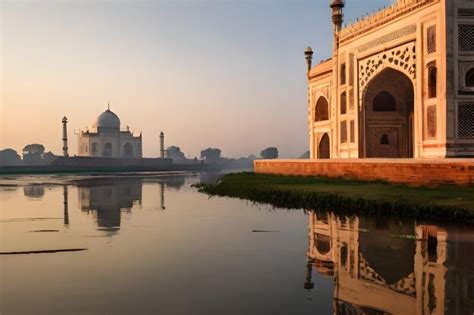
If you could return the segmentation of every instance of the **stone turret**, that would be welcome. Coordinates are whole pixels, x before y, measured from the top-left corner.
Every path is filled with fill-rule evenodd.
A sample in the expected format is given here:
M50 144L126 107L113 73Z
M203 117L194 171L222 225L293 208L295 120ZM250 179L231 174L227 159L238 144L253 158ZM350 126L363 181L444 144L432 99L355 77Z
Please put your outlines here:
M332 0L330 7L332 10L332 19L334 26L334 30L336 33L339 32L342 26L343 20L343 9L345 5L345 0Z

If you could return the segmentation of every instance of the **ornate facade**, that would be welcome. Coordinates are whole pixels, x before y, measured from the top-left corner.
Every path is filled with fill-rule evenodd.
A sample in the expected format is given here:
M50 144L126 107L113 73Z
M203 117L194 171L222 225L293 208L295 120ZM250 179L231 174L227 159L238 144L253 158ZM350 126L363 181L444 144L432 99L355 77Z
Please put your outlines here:
M364 18L353 24L342 27L344 0L332 0L331 7L333 11L334 37L332 58L312 67L312 51L309 47L305 52L308 69L308 112L311 159L340 158L368 158L372 157L395 158L439 158L463 156L474 156L474 2L467 0L398 0L391 6Z
M129 129L123 130L120 129L120 120L118 116L109 109L100 114L93 126L92 130L80 131L78 141L78 156L99 157L126 158L142 158L142 135L135 136Z

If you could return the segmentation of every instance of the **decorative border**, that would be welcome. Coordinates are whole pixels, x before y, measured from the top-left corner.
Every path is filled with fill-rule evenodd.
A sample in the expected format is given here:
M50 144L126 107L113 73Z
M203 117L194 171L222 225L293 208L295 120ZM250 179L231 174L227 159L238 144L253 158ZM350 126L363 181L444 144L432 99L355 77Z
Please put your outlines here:
M357 48L359 53L363 52L371 48L384 44L402 37L416 33L416 26L417 25L413 24L378 38L360 46Z
M415 10L436 2L440 0L397 0L397 2L390 6L360 20L355 23L345 27L340 32L340 43L345 42L363 33L371 30L375 28Z

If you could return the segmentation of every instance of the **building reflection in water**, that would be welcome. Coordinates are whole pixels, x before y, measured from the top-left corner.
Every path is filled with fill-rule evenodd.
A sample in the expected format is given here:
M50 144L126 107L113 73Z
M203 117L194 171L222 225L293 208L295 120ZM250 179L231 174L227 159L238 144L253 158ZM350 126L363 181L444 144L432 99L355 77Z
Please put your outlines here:
M403 223L387 220L367 219L355 216L350 218L334 214L309 211L309 245L305 289L310 290L318 284L313 283L313 270L334 279L333 306L333 314L474 314L474 232L453 227L441 227L427 224Z
M69 226L69 215L68 196L68 187L69 186L65 185L63 187L63 202L64 216L63 214L64 220L64 224L66 227Z
M135 203L140 204L142 199L142 181L138 180L107 180L94 180L83 182L78 186L79 206L82 211L93 212L96 214L98 228L119 229L121 222L121 211L129 212Z
M121 224L121 216L122 212L130 212L135 204L141 204L142 200L142 188L144 183L151 183L158 187L157 195L159 196L159 206L161 210L166 209L165 204L165 190L170 187L178 190L185 182L185 177L174 176L176 177L163 177L147 179L148 178L122 178L90 179L76 182L78 188L79 202L79 206L81 210L89 213L95 213L98 227L112 231L119 229ZM65 209L67 209L67 189L64 196L65 203Z
M36 199L40 199L43 197L45 192L44 185L28 185L23 187L24 196L27 197Z

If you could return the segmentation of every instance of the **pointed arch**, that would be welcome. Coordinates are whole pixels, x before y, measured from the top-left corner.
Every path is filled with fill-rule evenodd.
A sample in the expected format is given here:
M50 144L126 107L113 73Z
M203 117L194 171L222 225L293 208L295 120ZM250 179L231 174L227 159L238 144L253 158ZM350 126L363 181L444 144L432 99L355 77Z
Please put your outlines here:
M329 105L328 101L325 97L321 96L320 96L315 106L315 114L314 121L316 122L329 120Z
M414 130L413 126L414 118L414 86L412 80L405 73L389 67L384 69L368 82L363 92L361 112L361 130L360 128L362 156L369 157L400 158L413 157Z
M330 159L330 141L329 137L327 133L325 133L321 138L318 147L318 155L317 153L318 159Z

